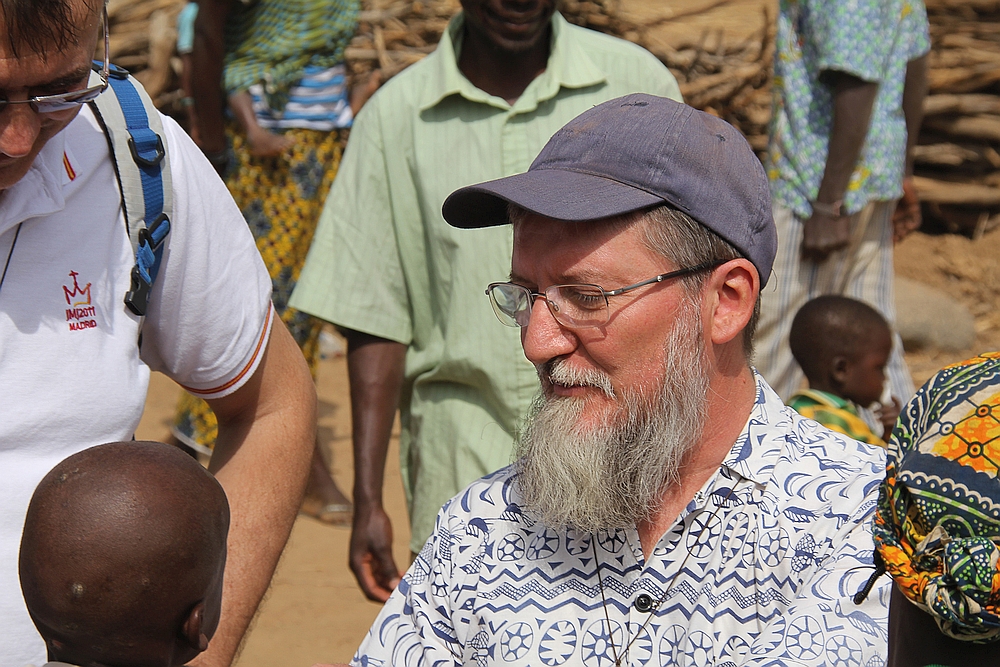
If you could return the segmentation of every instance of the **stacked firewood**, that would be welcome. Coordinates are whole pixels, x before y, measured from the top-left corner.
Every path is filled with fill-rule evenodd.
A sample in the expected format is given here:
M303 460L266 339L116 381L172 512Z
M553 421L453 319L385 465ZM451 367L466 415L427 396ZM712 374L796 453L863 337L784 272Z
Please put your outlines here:
M685 11L665 11L661 18L639 23L622 13L618 0L560 0L559 9L570 22L624 38L646 47L668 66L677 78L686 102L730 121L747 135L755 149L762 150L766 145L767 124L770 116L770 82L774 40L774 21L765 19L763 32L744 42L726 42L722 32L704 33L695 42L666 47L648 40L649 31L661 23L715 8L733 0L706 0L704 5ZM458 0L365 0L358 32L346 54L352 72L357 78L377 69L385 80L433 50L448 21L459 9Z
M977 235L1000 223L1000 0L926 0L931 23L930 91L916 155L917 182L927 220L943 229ZM628 39L646 47L672 70L688 103L721 117L740 128L757 151L765 150L771 107L770 83L774 53L775 21L767 16L761 32L742 42L727 40L721 30L694 35L690 42L667 45L650 38L651 31L663 22L715 8L735 0L708 0L693 9L674 11L664 4L662 17L639 22L622 12L619 0L559 0L560 11L573 23ZM349 69L356 79L379 69L383 81L432 52L449 20L460 8L458 0L362 0L359 29L346 52ZM175 53L176 17L187 0L109 0L112 60L136 73L166 112L177 111L179 62Z
M620 0L559 0L559 9L568 20L579 25L625 38L648 48L671 69L680 84L686 102L726 119L744 132L758 151L765 147L770 108L770 82L774 40L774 20L766 19L761 33L743 42L727 41L722 31L701 33L691 43L666 46L648 39L650 31L662 23L710 10L735 0L705 0L703 4L688 10L671 10L665 6L661 17L639 23L621 12ZM345 55L353 77L360 78L378 69L384 81L434 50L450 18L461 9L458 0L362 0L359 29ZM187 0L109 0L112 61L136 73L159 106L168 112L177 111L180 64L173 49L176 42L176 17Z
M925 105L925 115L915 156L918 191L925 204L925 217L948 231L966 233L976 237L1000 223L1000 0L927 0L933 48L929 60L929 93Z
M134 73L160 107L169 110L182 95L177 89L180 65L175 55L177 37L176 24L177 17L187 0L110 0L107 7L110 27L110 50L112 62ZM99 44L98 58L103 58L103 44Z

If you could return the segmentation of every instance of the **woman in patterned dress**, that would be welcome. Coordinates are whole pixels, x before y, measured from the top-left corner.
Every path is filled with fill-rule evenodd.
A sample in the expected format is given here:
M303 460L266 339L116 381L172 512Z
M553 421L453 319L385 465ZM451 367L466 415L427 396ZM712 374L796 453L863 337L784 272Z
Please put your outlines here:
M220 173L244 215L271 276L275 309L296 339L315 376L319 356L318 343L322 322L286 306L305 260L327 194L335 176L354 113L374 90L374 80L350 97L343 53L357 26L358 0L200 0L194 49L193 89L197 108L199 144ZM317 442L303 512L330 523L349 524L353 507L332 478ZM180 400L172 433L178 441L199 452L209 452L214 445L217 430L214 414L204 401L185 393ZM220 77L235 121L223 122L220 104L202 104L217 94Z

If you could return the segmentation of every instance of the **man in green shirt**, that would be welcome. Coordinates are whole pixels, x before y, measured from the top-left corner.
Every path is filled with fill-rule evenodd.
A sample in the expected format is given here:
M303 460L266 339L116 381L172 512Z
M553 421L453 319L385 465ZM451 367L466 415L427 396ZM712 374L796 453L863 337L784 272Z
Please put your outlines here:
M509 228L454 230L442 219L441 206L448 194L463 186L525 171L549 138L570 119L604 101L636 91L680 99L675 79L655 57L634 44L568 24L554 9L554 0L522 2L513 7L498 0L462 0L463 12L451 21L436 51L386 84L360 113L290 305L338 325L347 334L355 461L354 516L349 563L367 597L384 602L400 578L391 554L391 525L382 505L382 486L387 447L397 405L401 412L401 462L412 527L411 551L417 552L430 534L439 507L470 482L509 463L514 431L538 389L537 371L523 357L517 331L496 326L483 291L488 283L508 277L513 242Z

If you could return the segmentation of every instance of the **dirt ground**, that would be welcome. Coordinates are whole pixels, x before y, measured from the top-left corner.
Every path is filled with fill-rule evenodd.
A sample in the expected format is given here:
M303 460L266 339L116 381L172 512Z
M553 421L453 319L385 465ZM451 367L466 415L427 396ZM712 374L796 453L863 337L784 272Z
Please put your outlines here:
M247 639L239 667L269 667L279 664L291 667L307 667L317 662L348 661L378 612L379 606L364 599L346 565L349 529L327 526L313 519L300 516L273 582L272 588ZM1000 349L1000 311L997 307L1000 290L1000 230L974 242L961 237L914 234L897 248L897 273L944 290L968 306L977 319L976 350ZM345 362L342 357L322 362L319 376L320 438L332 455L332 470L341 487L349 493L351 486L350 422ZM744 40L762 28L765 5L774 11L775 0L733 0L707 12L685 16L658 27L653 36L675 46L697 41L706 29L712 31L711 40L722 39ZM146 410L137 438L164 439L179 389L165 377L155 374ZM394 439L387 470L385 500L395 528L395 552L398 563L407 563L409 533L398 467L398 444ZM637 18L645 20L719 4L712 0L623 0L623 8ZM921 351L906 354L915 380L919 384L942 365L971 356L973 350L952 353Z

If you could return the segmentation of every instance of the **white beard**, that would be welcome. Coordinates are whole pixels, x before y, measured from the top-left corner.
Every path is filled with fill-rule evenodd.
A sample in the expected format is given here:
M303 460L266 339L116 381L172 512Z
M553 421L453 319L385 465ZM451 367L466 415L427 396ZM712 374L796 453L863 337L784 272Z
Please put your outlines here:
M583 532L629 527L652 517L667 490L678 483L682 462L702 434L709 381L697 309L692 303L680 311L665 344L665 358L659 389L646 396L627 391L616 397L609 377L600 370L574 371L557 358L538 370L560 384L595 386L619 404L598 425L588 429L578 424L587 403L585 399L539 396L535 400L516 446L516 482L526 511L550 528L572 527Z

